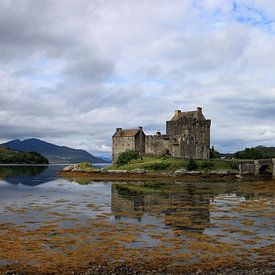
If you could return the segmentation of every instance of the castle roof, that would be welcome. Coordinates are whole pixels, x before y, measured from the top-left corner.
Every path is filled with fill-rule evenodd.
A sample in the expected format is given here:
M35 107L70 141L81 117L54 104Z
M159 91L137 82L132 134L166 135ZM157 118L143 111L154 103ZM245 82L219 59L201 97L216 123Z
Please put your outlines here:
M203 114L202 113L201 108L199 108L195 111L191 111L183 112L179 110L177 110L176 109L175 114L171 120L171 121L175 121L183 118L195 118L199 120L206 120Z
M141 129L140 128L136 129L124 129L118 128L115 134L114 133L114 137L134 137L138 134Z

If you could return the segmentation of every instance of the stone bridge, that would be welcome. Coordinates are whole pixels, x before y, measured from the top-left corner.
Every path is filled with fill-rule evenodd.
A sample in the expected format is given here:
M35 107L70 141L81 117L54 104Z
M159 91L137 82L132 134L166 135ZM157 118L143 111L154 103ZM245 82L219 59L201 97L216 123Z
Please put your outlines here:
M259 159L261 160L244 161L239 163L239 171L245 173L253 174L257 176L269 172L271 173L273 178L275 178L275 159Z

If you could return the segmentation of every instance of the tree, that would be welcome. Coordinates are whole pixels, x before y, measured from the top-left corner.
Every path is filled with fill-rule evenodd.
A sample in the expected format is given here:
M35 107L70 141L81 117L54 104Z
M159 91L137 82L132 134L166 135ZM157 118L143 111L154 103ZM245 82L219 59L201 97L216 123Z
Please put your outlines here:
M260 159L265 158L265 156L262 151L256 148L245 148L245 150L244 151L240 151L236 153L235 152L235 157L239 159Z

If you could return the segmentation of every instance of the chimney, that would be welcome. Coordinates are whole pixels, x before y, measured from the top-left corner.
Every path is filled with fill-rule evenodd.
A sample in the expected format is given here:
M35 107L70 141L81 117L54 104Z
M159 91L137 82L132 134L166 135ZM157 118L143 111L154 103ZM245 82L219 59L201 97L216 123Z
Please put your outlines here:
M141 126L137 127L141 130L144 128Z
M159 131L157 131L156 134L156 136L161 136L161 132Z
M181 112L181 110L175 110L175 115L179 115Z
M199 115L202 115L202 108L201 107L197 107L197 111Z

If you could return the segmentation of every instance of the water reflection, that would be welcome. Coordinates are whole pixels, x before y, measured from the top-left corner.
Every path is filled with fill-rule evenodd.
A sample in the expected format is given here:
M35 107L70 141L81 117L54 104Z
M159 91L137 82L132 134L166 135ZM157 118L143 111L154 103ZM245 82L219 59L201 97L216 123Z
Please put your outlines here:
M149 215L162 218L165 225L176 230L181 230L198 232L202 232L209 223L210 219L209 204L210 206L211 195L209 192L204 193L199 189L194 189L194 185L178 185L170 186L166 184L146 183L144 184L117 184L112 186L112 211L116 213L115 217L118 221L124 218L133 219L142 222L144 217Z
M19 185L19 184L31 186L39 185L47 182L52 180L56 178L58 173L63 167L64 166L54 165L37 165L33 166L21 165L14 165L10 166L0 166L0 179L4 179L7 183L15 185Z

